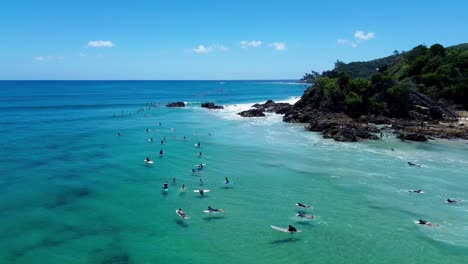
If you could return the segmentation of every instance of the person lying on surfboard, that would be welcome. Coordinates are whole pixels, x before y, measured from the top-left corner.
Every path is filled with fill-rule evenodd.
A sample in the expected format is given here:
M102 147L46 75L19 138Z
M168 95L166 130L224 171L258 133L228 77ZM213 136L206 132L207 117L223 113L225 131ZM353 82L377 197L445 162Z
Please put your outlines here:
M186 217L188 216L182 211L183 210L179 208L177 212L180 216L185 218Z
M428 221L423 220L419 219L417 222L417 224L425 225L430 226L440 226L437 224L433 224Z
M309 205L305 205L301 203L297 202L299 203L296 203L297 206L305 208L309 208L310 206Z
M450 198L446 200L448 203L457 203L461 202L461 200L457 200L451 199Z
M211 212L224 212L224 209L219 209L213 208L210 206L208 206L208 211Z

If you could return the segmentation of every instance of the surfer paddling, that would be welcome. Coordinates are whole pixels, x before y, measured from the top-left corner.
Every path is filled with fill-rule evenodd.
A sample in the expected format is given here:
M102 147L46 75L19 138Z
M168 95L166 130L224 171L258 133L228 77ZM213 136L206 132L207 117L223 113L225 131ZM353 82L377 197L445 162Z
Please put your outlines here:
M452 204L461 202L461 200L450 199L450 198L446 200L448 204L449 203Z
M179 208L177 211L177 214L180 214L178 215L184 218L188 218L188 216L182 211L183 210Z
M306 205L299 202L295 204L298 206L304 208L310 208L310 205Z
M429 226L440 226L437 224L432 224L431 222L419 219L420 220L416 221L417 224Z

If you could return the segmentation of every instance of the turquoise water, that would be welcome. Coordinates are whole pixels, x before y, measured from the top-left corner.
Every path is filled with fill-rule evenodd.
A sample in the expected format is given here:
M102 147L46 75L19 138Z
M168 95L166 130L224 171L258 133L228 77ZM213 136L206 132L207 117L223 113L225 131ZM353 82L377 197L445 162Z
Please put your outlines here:
M182 261L192 263L468 263L468 208L465 203L450 206L444 202L448 197L468 201L468 145L466 141L437 140L426 143L400 143L392 134L378 141L348 144L322 139L320 135L304 131L303 125L283 123L280 116L272 114L264 118L243 119L234 113L268 99L293 101L304 92L305 86L287 82L254 81L128 82L0 82L0 191L0 263L174 263ZM314 221L304 221L296 217L296 202L311 204ZM270 225L285 227L290 223L303 232L293 235L273 230ZM224 110L201 109L198 103L206 101L229 106ZM186 101L189 107L179 109L153 106L174 101ZM209 206L226 209L225 214L213 215L202 212ZM200 178L205 182L203 188L212 190L203 197L192 191L199 188ZM418 218L442 225L433 228L414 224ZM198 163L207 164L200 174L192 175L190 170ZM191 218L185 221L174 212L181 207ZM147 155L156 162L150 166L142 162ZM169 192L162 192L163 181L169 181ZM411 189L423 189L425 194L407 193ZM418 163L423 167L408 167L406 161ZM225 176L233 183L228 188L223 184ZM181 192L177 189L184 183L189 191ZM165 135L167 139L163 146L159 142ZM200 150L193 145L201 142ZM159 157L162 148L165 155Z

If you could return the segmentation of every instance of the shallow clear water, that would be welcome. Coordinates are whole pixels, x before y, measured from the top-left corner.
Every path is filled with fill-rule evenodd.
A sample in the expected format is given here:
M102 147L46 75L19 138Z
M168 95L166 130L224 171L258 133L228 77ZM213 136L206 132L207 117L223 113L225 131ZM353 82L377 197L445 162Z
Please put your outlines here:
M283 123L278 115L246 119L234 114L254 103L270 99L291 101L305 90L306 86L285 82L213 82L0 82L0 191L0 263L175 263L181 261L192 263L383 263L465 263L468 258L468 208L465 204L449 205L444 202L448 198L468 200L468 145L466 141L437 140L426 143L401 143L392 134L376 142L342 143L322 139L320 135L304 131L303 125ZM315 208L309 212L317 217L311 221L303 221L295 216L298 210L296 202L311 204ZM182 109L159 107L144 108L150 103L164 103L184 100L189 106ZM285 227L290 223L303 232L292 235L272 230L269 225ZM198 107L205 100L228 106L225 110L209 110ZM213 215L202 212L209 206L226 209L225 214ZM200 178L205 182L203 188L212 190L203 197L191 191L199 188ZM442 225L434 228L414 224L418 218ZM207 164L200 174L192 175L190 170L198 163ZM184 221L174 213L180 207L191 217ZM142 162L147 155L156 162L149 166ZM165 180L171 184L168 193L161 189ZM423 189L425 194L407 193L411 189ZM418 163L423 167L408 167L407 161ZM179 192L180 184L186 184L190 190ZM228 189L223 183L226 176L232 183ZM161 146L160 141L165 135L168 140ZM193 145L201 142L200 150ZM159 157L161 148L165 155Z

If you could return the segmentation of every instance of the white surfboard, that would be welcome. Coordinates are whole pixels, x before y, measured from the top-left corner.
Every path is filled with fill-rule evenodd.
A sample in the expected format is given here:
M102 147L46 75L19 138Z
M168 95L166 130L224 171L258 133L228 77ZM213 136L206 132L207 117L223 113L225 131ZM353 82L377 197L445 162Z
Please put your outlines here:
M287 233L296 233L294 232L290 232L288 229L279 227L272 225L271 224L271 228L273 228L273 229ZM297 230L298 233L303 231L301 231L301 230Z
M314 219L314 216L309 214L303 214L302 216L299 214L297 214L295 215L301 218L310 220Z
M178 212L178 210L176 210L176 214L180 216L181 218L185 219L189 219L189 216L185 215L185 216L180 215Z
M224 213L225 212L224 209L219 209L219 211L215 211L211 210L212 211L208 210L204 210L203 212L208 213L216 213L214 214L219 213Z
M211 191L209 190L203 190L204 193L209 192ZM201 191L199 190L195 190L192 192L196 192L197 193Z
M148 164L153 164L154 162L150 160L151 161L144 160L144 162L146 162Z

